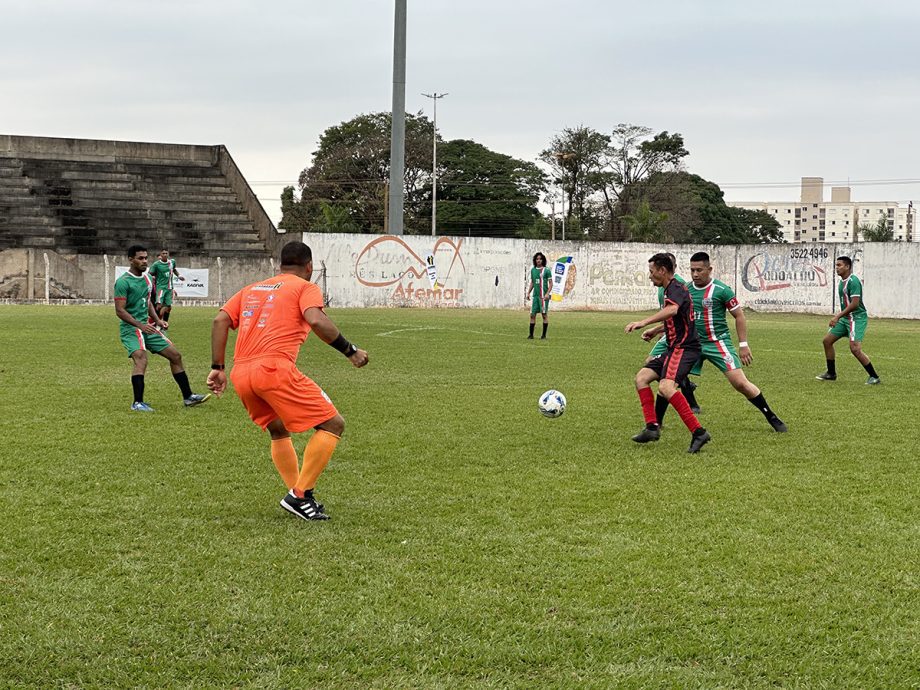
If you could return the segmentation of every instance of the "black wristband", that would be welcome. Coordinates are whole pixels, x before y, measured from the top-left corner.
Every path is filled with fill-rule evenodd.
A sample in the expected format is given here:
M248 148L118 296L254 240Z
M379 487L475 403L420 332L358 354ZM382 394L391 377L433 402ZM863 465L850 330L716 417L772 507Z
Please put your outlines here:
M221 364L212 363L211 368L213 370L223 370L225 369L225 365Z
M357 347L348 341L340 332L336 339L335 339L329 344L347 357L352 356L357 351Z

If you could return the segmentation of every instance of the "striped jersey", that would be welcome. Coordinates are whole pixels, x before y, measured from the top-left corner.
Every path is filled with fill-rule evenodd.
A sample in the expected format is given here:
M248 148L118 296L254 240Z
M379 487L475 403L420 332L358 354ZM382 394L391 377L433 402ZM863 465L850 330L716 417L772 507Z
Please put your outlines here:
M128 270L116 280L114 287L114 300L125 299L125 310L137 320L143 323L148 320L148 301L153 285L150 277L146 273L136 276ZM122 322L122 327L135 328L129 324Z
M672 278L664 288L663 297L665 306L675 304L678 308L677 314L664 322L666 336L669 348L699 348L699 341L694 324L693 302L686 286Z
M155 287L157 291L162 290L173 290L173 273L176 269L176 260L170 259L165 262L159 259L150 265L148 272L155 282Z
M549 292L552 273L549 267L537 267L535 266L530 269L531 280L534 286L535 295L539 295L539 299L544 299Z
M698 287L692 282L687 286L693 301L694 314L697 333L702 341L715 342L721 340L732 340L726 317L726 312L738 309L741 305L731 287L719 280L711 280L705 287Z
M863 297L863 288L860 280L855 274L851 274L848 278L839 282L838 287L838 296L841 310L848 307L853 297L860 297L859 306L849 314L855 318L867 318L867 313Z

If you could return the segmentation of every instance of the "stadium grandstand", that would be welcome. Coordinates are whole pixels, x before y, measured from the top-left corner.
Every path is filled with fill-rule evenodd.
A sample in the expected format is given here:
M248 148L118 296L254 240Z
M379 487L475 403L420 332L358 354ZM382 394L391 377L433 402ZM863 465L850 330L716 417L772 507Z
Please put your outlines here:
M128 244L141 243L153 248L168 247L174 255L208 257L269 257L284 242L224 145L210 146L0 135L0 254L8 250L39 250L70 259L95 255L121 255ZM80 296L62 286L61 293Z

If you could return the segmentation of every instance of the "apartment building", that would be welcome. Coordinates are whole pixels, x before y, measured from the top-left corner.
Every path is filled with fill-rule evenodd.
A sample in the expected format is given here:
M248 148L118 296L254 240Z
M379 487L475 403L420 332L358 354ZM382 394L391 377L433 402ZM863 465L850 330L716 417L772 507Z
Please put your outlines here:
M865 226L876 226L880 219L884 219L893 233L894 241L920 241L920 233L917 228L917 215L911 204L901 204L897 202L857 202L851 201L851 187L831 187L831 201L824 201L824 180L819 177L802 177L800 199L796 202L727 202L727 205L768 212L779 222L785 240L789 242L851 242L864 240L861 228Z

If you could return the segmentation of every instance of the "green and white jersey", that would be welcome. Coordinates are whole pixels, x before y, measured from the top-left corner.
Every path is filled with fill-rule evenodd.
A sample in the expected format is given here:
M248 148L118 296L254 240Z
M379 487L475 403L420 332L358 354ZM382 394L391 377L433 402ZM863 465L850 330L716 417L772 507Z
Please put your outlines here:
M657 287L658 293L659 308L664 308L664 295L665 287ZM684 286L688 285L687 281L680 276L675 273L674 279Z
M851 274L848 278L839 282L838 287L838 297L841 310L846 308L854 297L860 297L859 306L848 314L856 318L867 318L867 312L864 301L862 284L859 278L855 274Z
M552 278L552 273L549 267L544 267L540 268L533 266L530 272L531 280L534 286L534 298L538 296L542 301L549 292Z
M173 278L176 267L176 260L170 259L165 262L160 260L155 261L148 267L148 272L155 282L155 288L157 291L162 290L173 290Z
M125 308L132 317L143 323L148 320L148 300L153 286L150 277L146 274L137 276L128 271L120 276L115 282L114 291L115 300L125 299ZM129 324L122 321L122 327L135 328Z
M732 341L726 317L726 312L738 309L741 305L731 287L719 280L711 280L705 287L698 287L691 281L687 286L693 301L694 311L694 319L697 332L702 342L715 342L723 340Z

